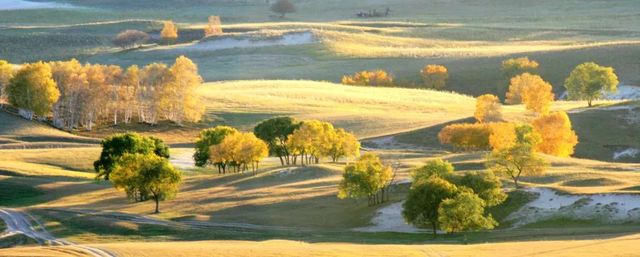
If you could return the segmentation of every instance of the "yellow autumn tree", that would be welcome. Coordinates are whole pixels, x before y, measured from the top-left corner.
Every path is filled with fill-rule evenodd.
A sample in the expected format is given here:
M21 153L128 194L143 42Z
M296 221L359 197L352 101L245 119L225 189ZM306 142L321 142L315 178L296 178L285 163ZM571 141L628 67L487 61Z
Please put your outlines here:
M215 36L224 34L223 33L223 32L221 24L221 20L219 16L209 16L208 20L208 24L205 26L204 31L205 37Z
M489 143L494 151L498 151L509 148L514 146L516 142L516 124L509 122L501 122L495 123L490 124L491 129L491 133L489 137Z
M169 69L172 75L173 81L163 88L170 96L171 105L167 106L170 109L167 111L169 119L179 124L184 120L191 122L199 122L204 112L204 105L202 105L200 98L196 91L198 87L202 84L203 80L199 74L197 65L193 63L190 59L184 56L180 56L176 60L175 64Z
M522 57L518 58L513 58L503 61L501 69L503 73L504 78L509 79L513 78L513 77L524 73L528 73L532 74L536 73L539 66L539 63L533 60L531 60L527 57Z
M480 123L473 124L465 123L455 124L446 126L439 132L438 137L441 143L451 145L456 149L465 151L480 150L486 150L490 148L489 139L491 132L491 128L488 124Z
M524 73L516 76L511 79L505 102L509 104L519 104L523 103L522 95L524 90L530 87L534 88L528 91L529 100L535 99L534 94L535 91L541 89L546 89L547 87L551 87L551 85L543 80L540 76L528 73ZM553 101L553 94L552 99Z
M170 20L163 22L163 28L161 31L160 35L162 40L163 40L167 43L171 43L178 39L178 29L174 22Z
M423 80L426 87L435 89L439 90L443 89L446 85L446 81L449 77L448 70L445 66L439 65L426 65L421 71L421 76Z
M376 70L374 71L361 71L354 74L350 75L343 76L342 80L342 84L348 85L367 86L393 86L393 82L394 78L384 70Z
M520 97L527 110L540 114L544 114L548 113L552 102L554 101L554 95L552 85L548 83L538 76L525 73L515 80L521 85L515 87L520 87Z
M11 79L9 83L7 92L9 103L14 106L21 109L22 116L29 119L33 119L34 114L40 116L47 116L52 110L53 104L57 102L60 96L60 93L55 82L52 77L52 70L49 64L41 62L34 63L23 65Z
M236 172L248 170L250 166L255 175L255 173L259 167L259 163L268 156L268 147L266 143L258 138L252 133L233 133L228 135L218 144L211 146L209 150L209 159L215 163L219 163L224 173L226 173L227 167L233 167Z
M561 111L542 115L533 121L532 124L535 131L542 136L542 142L535 147L536 151L560 157L570 157L574 152L575 147L578 143L578 138L575 132L572 128L571 122L566 112L562 112Z
M502 120L502 116L501 109L502 111L502 106L498 97L494 95L489 94L485 94L478 97L476 103L476 108L474 116L478 122L482 123L487 122L497 122Z

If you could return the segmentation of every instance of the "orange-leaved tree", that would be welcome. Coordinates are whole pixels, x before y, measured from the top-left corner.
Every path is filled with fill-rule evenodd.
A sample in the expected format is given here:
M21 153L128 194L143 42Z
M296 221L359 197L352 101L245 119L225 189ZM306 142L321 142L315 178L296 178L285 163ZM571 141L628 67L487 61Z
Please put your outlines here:
M532 122L534 130L542 136L542 142L535 147L536 151L560 157L569 157L574 153L574 149L578 142L578 138L575 132L572 128L571 122L566 112L554 112L540 116Z

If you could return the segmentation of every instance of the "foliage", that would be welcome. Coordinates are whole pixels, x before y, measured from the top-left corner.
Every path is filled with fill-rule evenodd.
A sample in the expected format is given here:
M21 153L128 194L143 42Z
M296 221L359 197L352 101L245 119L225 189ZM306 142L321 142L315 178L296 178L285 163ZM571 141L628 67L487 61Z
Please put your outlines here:
M588 62L579 65L571 72L564 85L567 90L569 99L574 100L585 100L588 102L588 106L592 106L592 101L599 99L602 97L603 92L615 92L619 83L618 78L612 67L604 67L592 62Z
M220 16L209 16L207 25L206 25L204 29L204 33L205 37L215 36L224 34L222 29Z
M176 25L170 20L163 22L163 27L160 33L160 35L161 39L168 43L171 43L175 41L178 37L178 29Z
M545 113L549 111L550 105L554 99L554 95L552 91L552 86L537 75L533 75L529 73L524 73L511 79L511 83L509 87L509 90L506 95L506 102L512 104L517 104L524 103L527 110L528 110L538 113Z
M443 89L446 85L446 81L449 77L448 70L445 66L439 65L426 65L421 71L421 75L424 83L426 87L439 90Z
M503 78L510 79L518 75L525 73L536 74L539 66L539 63L533 60L531 60L527 57L523 57L519 58L513 58L506 60L502 62L502 68Z
M0 60L0 104L3 104L6 100L7 96L7 92L6 92L8 88L10 80L12 79L15 73L15 71L13 65L4 60Z
M481 123L488 122L498 122L502 120L502 106L498 97L494 95L489 94L485 94L478 97L476 101L476 109L474 115L477 121Z
M29 64L23 65L17 72L14 77L10 79L7 92L9 103L18 108L26 110L30 113L28 118L32 120L34 114L41 116L47 115L51 112L53 105L60 97L60 92L57 87L55 82L52 77L52 69L48 64L41 62Z
M486 164L488 168L496 173L505 175L511 178L518 189L518 181L521 176L535 176L544 174L548 165L545 160L537 156L534 150L541 140L541 135L534 131L530 125L520 125L516 127L516 140L512 147L497 149L487 156Z
M275 13L281 14L281 18L284 18L287 13L291 13L296 12L296 8L294 4L291 1L287 0L279 0L273 4L270 8L271 11Z
M111 174L111 179L114 187L125 190L127 196L133 199L140 200L150 199L155 201L155 213L159 213L159 202L165 200L171 199L175 197L179 189L179 185L182 180L182 173L174 168L167 159L154 154L143 154L137 153L133 154L127 153L119 159L117 165Z
M437 176L433 176L425 180L421 180L416 183L412 183L409 193L406 200L403 204L403 210L402 214L405 220L410 223L419 226L425 226L431 223L434 237L435 237L438 224L439 214L439 209L442 202L447 199L453 198L458 193L458 189L455 185L444 179Z
M290 117L279 117L267 120L266 120L258 124L254 129L254 135L268 143L269 147L270 153L280 158L282 166L291 164L291 155L286 143L288 136L292 134L297 129L300 127L301 123Z
M369 201L369 205L379 204L378 195L380 192L384 193L383 189L385 188L392 179L392 168L382 163L379 157L371 153L366 153L354 162L347 165L344 170L343 179L340 183L338 197L342 199L347 198L355 198L368 197ZM384 200L384 195L382 195L382 199Z
M146 43L150 38L148 34L142 31L136 30L126 30L119 33L113 40L113 44L124 49L135 47L142 44Z
M472 124L464 123L459 124L454 124L446 126L439 132L438 137L442 144L449 144L460 150L468 151L475 150L482 150L489 149L489 138L491 133L491 129L490 125L481 123Z
M465 231L474 231L484 229L493 229L498 223L489 215L485 217L485 202L472 192L464 191L455 196L454 198L443 200L438 210L438 220L442 229L450 233Z
M445 178L453 174L454 169L453 165L449 162L441 159L429 160L425 165L424 165L412 171L410 175L415 184L422 180L426 180L433 176L438 176L442 178Z
M205 129L200 131L199 135L195 143L195 151L193 156L196 166L201 167L211 164L209 161L210 154L209 151L210 147L214 145L220 144L226 136L232 134L239 132L234 128L226 126L217 126L217 127Z
M335 129L331 123L314 120L309 120L303 122L298 129L294 130L292 134L288 136L286 146L289 151L293 156L293 165L297 164L297 158L301 157L301 164L319 163L320 159L324 157L330 157L334 162L343 157L356 157L359 155L360 145L356 137L342 129Z
M456 184L471 189L479 198L483 200L486 207L490 207L495 206L503 202L507 199L507 195L502 189L502 184L500 180L494 173L490 171L484 172L466 172L463 176L459 178Z
M349 76L343 76L342 80L342 84L348 85L367 86L373 86L388 87L394 85L394 78L384 70L375 70L373 71L361 71Z
M218 144L211 146L209 152L210 156L209 158L212 163L219 163L223 173L226 173L226 168L229 166L236 168L236 172L248 170L249 165L251 165L252 171L255 173L259 167L260 161L268 156L268 145L263 141L258 138L252 133L230 133Z
M204 108L196 91L197 88L200 87L203 81L198 72L198 66L185 56L180 56L175 61L175 63L169 70L172 80L163 87L162 99L165 100L162 105L164 110L165 115L168 119L177 123L181 124L183 120L191 122L196 122L200 121L204 112Z
M53 106L54 126L70 130L81 127L91 130L95 124L110 122L116 125L120 122L130 123L136 115L139 121L150 124L155 124L162 119L167 119L181 125L184 121L195 122L199 121L204 113L204 109L196 90L202 84L202 79L199 75L197 67L193 62L184 56L179 56L174 65L170 67L164 64L154 63L148 65L141 69L134 65L123 71L121 67L113 65L105 65L81 64L76 60L50 63L53 73L53 79L57 84L62 96Z
M575 147L578 143L578 138L575 132L572 128L571 122L566 112L554 112L542 115L534 120L532 124L534 131L542 136L542 141L536 146L535 150L543 153L561 157L570 157L574 152Z
M512 147L516 141L516 124L509 122L500 122L498 123L494 123L490 124L491 128L491 133L489 137L489 142L492 150L500 150Z
M98 160L94 161L94 170L98 173L97 177L109 180L110 176L116 166L118 161L123 155L136 153L141 154L153 154L166 159L170 158L168 146L159 138L142 136L136 133L126 133L113 135L102 140L102 151Z

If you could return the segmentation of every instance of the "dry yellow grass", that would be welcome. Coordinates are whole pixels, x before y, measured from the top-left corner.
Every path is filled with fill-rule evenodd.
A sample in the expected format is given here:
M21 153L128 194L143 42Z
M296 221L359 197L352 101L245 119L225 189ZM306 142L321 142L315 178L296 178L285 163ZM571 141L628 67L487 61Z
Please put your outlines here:
M306 81L230 81L232 82L209 83L199 89L208 111L218 113L243 114L291 115L300 119L317 119L328 121L355 133L360 137L370 137L397 133L448 121L471 116L475 107L475 100L471 97L453 93L415 89L348 86L330 83ZM249 123L255 124L259 119Z
M566 240L512 242L465 245L430 244L422 245L371 245L336 243L307 243L292 241L275 240L259 242L245 241L210 241L176 242L130 243L99 244L91 246L103 249L107 249L114 252L119 256L154 257L170 256L175 257L221 256L230 257L276 256L280 257L293 256L322 256L326 257L337 256L345 257L354 256L382 257L403 256L429 257L434 256L469 257L499 256L506 257L542 256L582 257L609 256L636 256L640 249L640 235L619 235L608 238L598 239ZM9 256L69 256L77 251L71 246L41 248L37 247L17 248L0 250L0 255Z

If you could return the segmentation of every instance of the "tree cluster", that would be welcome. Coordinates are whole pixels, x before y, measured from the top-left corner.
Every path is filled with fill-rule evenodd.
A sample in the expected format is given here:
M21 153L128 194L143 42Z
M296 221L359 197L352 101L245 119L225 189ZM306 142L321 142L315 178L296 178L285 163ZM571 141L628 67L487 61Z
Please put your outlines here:
M342 80L342 84L348 85L365 86L370 86L389 87L394 85L394 77L383 70L375 70L373 71L364 71L356 72L355 74L343 76Z
M490 149L489 141L489 137L491 133L491 126L484 123L477 123L473 124L469 123L460 123L446 126L438 134L439 141L443 144L451 145L457 150L467 151L486 150Z
M450 233L494 228L497 224L490 214L487 214L485 208L498 205L508 198L501 188L501 181L491 172L469 172L459 176L453 172L454 168L450 163L440 160L432 160L412 172L412 184L406 200L403 205L403 216L407 222L421 227L431 225L434 237L438 228Z
M249 169L249 165L251 166L251 170L256 174L260 161L268 156L268 148L267 144L252 133L233 132L225 136L220 143L210 146L209 153L209 160L213 163L217 165L222 173L225 174L228 166L234 168L235 172L245 171Z
M287 137L286 145L289 153L292 157L292 164L296 165L299 159L301 165L319 163L321 158L328 157L334 162L338 161L341 158L349 158L359 156L360 148L360 143L354 135L340 128L336 129L331 123L315 120L303 121L298 129L294 130L292 134Z
M109 180L111 172L115 169L120 158L126 154L141 154L145 155L150 154L154 154L160 157L167 159L170 157L168 146L159 138L143 136L136 133L126 133L122 134L117 134L107 137L101 141L102 151L98 160L94 161L94 168L97 173L97 177Z
M160 33L160 36L163 41L168 44L173 43L178 39L178 29L174 22L170 20L168 20L163 22L163 27Z
M338 197L342 199L349 198L358 198L367 197L369 206L380 204L388 200L388 189L393 179L394 173L392 168L381 161L379 157L371 153L366 153L360 157L354 162L347 165L344 170L343 178L338 187L339 189Z
M41 62L23 65L9 81L7 88L10 104L23 110L28 119L34 115L43 116L53 113L53 125L70 131L76 128L92 129L95 124L106 123L118 124L118 122L130 123L135 116L141 123L156 124L159 120L166 119L181 125L183 121L198 122L205 111L195 91L202 82L196 65L185 56L177 57L175 64L169 67L164 64L154 63L146 66L141 69L134 65L123 71L121 67L113 65L82 64L75 60L46 63Z
M476 101L476 109L474 115L475 119L480 123L491 122L497 122L502 121L503 117L502 116L502 106L498 97L494 95L489 94L485 94L478 97Z
M113 44L124 49L136 47L145 43L150 39L150 36L146 33L142 31L136 30L124 30L117 35L113 40Z

